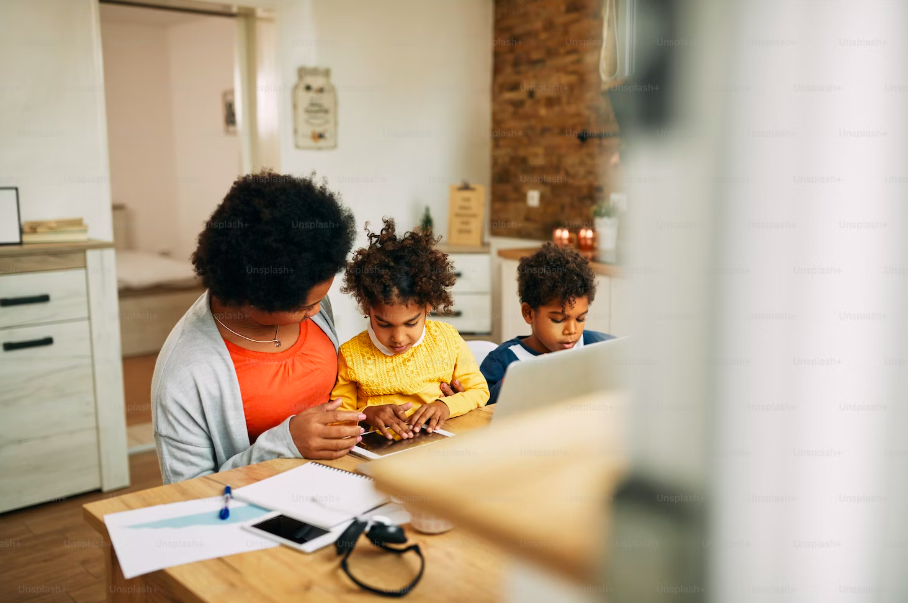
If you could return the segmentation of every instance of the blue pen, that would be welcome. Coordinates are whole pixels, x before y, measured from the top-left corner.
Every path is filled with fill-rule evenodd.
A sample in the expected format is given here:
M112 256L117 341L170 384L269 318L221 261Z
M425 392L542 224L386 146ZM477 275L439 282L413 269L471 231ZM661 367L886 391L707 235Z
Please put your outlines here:
M222 520L226 520L229 516L230 513L229 508L229 501L232 497L232 493L231 486L227 485L224 491L224 506L221 510L218 517Z

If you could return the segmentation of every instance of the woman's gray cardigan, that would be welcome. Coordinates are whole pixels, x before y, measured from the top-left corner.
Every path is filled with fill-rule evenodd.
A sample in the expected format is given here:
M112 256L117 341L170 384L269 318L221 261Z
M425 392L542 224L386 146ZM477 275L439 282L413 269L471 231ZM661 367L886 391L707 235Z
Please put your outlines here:
M289 417L277 426L261 434L254 444L250 446L239 385L232 360L214 321L207 291L195 302L170 333L157 359L151 391L153 425L158 457L164 483L171 483L281 457L302 458L289 433ZM329 300L325 298L317 315L310 319L328 335L337 350L339 346Z

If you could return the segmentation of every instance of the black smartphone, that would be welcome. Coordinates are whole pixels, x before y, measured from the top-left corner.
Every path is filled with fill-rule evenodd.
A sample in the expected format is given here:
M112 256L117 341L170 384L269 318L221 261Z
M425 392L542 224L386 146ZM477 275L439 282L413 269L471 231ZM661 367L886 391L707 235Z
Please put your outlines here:
M308 553L332 542L336 534L323 538L329 535L329 531L283 515L277 515L268 518L258 523L244 527L260 535L303 550Z

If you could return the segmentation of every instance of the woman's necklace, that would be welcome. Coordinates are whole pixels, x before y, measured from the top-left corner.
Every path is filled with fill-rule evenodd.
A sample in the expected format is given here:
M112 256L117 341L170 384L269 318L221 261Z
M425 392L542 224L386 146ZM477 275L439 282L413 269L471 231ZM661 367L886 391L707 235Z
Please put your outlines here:
M213 312L212 315L218 323L230 332L242 338L252 342L259 343L273 343L275 347L281 347L281 342L277 337L279 329L278 325L275 326L276 330L274 336L272 340L258 340L252 339L241 334L231 329L220 320L217 317Z

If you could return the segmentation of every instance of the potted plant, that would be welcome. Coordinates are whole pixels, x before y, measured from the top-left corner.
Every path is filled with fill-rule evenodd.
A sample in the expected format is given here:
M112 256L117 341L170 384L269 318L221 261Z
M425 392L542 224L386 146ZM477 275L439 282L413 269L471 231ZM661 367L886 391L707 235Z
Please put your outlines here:
M423 214L420 221L420 225L423 230L428 232L433 230L434 225L434 221L431 215L429 206L427 205Z
M593 210L594 224L597 235L599 249L605 251L611 251L615 249L617 244L618 228L618 221L617 212L610 202L604 200L597 203Z

